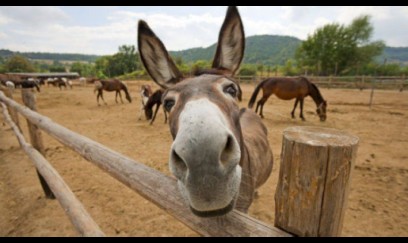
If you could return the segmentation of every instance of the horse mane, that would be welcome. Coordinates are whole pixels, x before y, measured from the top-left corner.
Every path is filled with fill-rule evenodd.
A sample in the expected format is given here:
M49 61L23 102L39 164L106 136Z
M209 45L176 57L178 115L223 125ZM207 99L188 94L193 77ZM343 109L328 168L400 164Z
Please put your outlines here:
M316 96L315 98L314 95L311 95L311 96L314 100L317 105L325 101L323 97L320 92L320 91L316 85L306 78L304 77L299 77L302 79L307 81L312 91L312 94L315 94Z

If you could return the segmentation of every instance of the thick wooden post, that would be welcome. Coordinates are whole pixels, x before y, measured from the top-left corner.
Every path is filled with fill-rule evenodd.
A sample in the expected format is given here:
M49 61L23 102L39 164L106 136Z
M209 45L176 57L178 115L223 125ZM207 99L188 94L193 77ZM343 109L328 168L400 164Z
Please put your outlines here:
M19 119L18 114L14 108L7 106L7 108L12 120L16 125L20 131L20 132L22 131L19 123ZM4 92L6 97L13 99L12 90L8 89L2 89Z
M45 156L45 151L42 138L40 129L35 125L33 124L27 119L27 123L29 131L30 137L30 141L33 147L37 150L44 156ZM34 94L31 89L24 89L23 87L22 92L22 99L24 104L29 108L34 111L37 111L35 98ZM51 190L47 183L39 172L36 170L42 187L45 194L46 198L53 199L55 199L55 196Z
M298 236L340 236L347 203L348 194L351 178L351 173L354 166L359 138L338 130L319 127L290 127L283 132L282 150L279 179L275 197L276 206L275 221L275 226Z

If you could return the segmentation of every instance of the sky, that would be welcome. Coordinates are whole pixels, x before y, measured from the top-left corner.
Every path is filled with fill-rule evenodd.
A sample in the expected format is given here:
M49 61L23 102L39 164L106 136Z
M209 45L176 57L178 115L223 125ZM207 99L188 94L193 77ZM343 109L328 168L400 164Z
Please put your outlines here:
M0 6L0 49L9 49L13 51L28 52L48 52L108 55L116 53L120 45L127 44L137 45L137 22L141 19L145 20L169 50L182 50L195 47L207 47L217 41L220 28L224 19L227 7L217 6L196 6L192 7L184 6L165 7L153 6L122 6L118 7L110 6L75 7L53 6ZM238 7L242 19L246 36L267 34L274 35L288 35L304 40L318 28L326 24L334 22L347 25L355 18L362 15L371 15L370 21L374 28L373 40L383 40L388 46L399 47L408 47L408 6L331 6L327 7L311 6L243 6Z

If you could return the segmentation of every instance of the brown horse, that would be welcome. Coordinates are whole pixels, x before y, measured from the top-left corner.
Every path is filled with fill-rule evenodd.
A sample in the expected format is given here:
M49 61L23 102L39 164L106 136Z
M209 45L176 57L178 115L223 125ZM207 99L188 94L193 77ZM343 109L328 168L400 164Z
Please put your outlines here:
M252 108L256 100L256 98L260 90L262 89L263 95L261 99L257 102L256 111L254 112L258 113L258 109L260 106L260 116L264 119L263 111L263 107L266 102L271 95L274 94L280 99L287 100L296 99L293 109L291 113L292 118L296 118L295 117L294 113L297 106L298 102L300 102L300 118L305 121L303 114L303 108L304 98L310 95L316 104L317 108L316 111L320 118L320 121L326 121L326 114L327 102L323 98L317 86L304 77L298 77L296 78L269 78L265 80L258 84L253 93L250 99L248 106L250 108Z
M144 110L147 102L149 98L153 93L152 89L150 85L142 85L141 88L140 92L141 98L141 102L142 104L138 120L141 120L141 117Z
M154 121L156 116L159 109L162 104L162 96L164 92L164 90L162 89L158 89L160 90L155 91L148 99L144 107L146 119L149 120L150 120L150 125L152 125ZM167 123L167 113L165 109L163 109L165 117L165 123ZM154 114L153 113L153 106L155 106L156 104L156 108Z
M256 189L267 181L272 169L273 158L267 137L267 129L257 115L249 109L239 109L238 100L240 93L239 83L232 77L239 68L244 54L245 40L243 27L240 16L236 7L229 7L219 35L219 41L210 74L203 73L195 77L184 79L163 44L144 21L140 20L138 26L138 46L141 59L146 69L155 82L166 90L163 95L162 100L164 109L169 113L169 121L170 131L174 141L171 148L169 162L171 171L178 181L179 189L188 206L194 214L203 217L217 216L225 214L235 208L246 213L253 200Z
M105 105L107 105L108 104L104 101L103 94L103 90L110 92L114 91L116 92L115 97L115 102L118 103L117 98L119 94L121 101L122 104L123 102L120 90L123 90L129 103L132 101L129 93L127 88L125 84L119 80L115 79L111 80L96 80L94 83L95 86L94 93L97 91L98 92L97 97L97 102L99 106L99 97L101 97Z

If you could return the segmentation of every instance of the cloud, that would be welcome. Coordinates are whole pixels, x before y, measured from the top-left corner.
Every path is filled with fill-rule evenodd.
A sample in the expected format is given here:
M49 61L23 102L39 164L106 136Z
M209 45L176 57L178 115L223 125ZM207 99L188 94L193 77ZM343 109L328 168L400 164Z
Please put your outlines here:
M180 50L195 47L207 47L217 41L219 31L225 16L225 9L207 7L125 7L93 8L91 13L85 8L71 9L56 7L1 7L0 12L0 47L20 51L60 52L94 54L114 54L122 44L131 44L136 45L137 29L137 22L141 19L146 20L150 26L163 42L168 50ZM301 39L306 39L308 35L313 33L315 29L329 23L336 22L348 25L352 19L363 14L370 14L375 28L374 39L386 40L388 45L397 46L408 46L408 38L406 30L408 28L408 7L294 7L239 7L245 30L246 36L265 34L294 36ZM79 10L84 10L82 16L78 15Z
M0 16L7 18L9 22L13 22L22 24L26 26L32 26L47 25L51 23L55 23L62 22L69 19L69 16L62 11L62 10L57 7L45 6L4 6L0 8Z
M11 19L5 16L0 14L0 26L3 25L8 24L11 20Z

